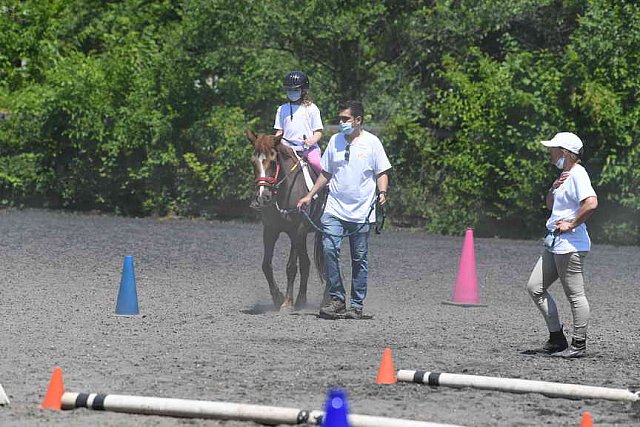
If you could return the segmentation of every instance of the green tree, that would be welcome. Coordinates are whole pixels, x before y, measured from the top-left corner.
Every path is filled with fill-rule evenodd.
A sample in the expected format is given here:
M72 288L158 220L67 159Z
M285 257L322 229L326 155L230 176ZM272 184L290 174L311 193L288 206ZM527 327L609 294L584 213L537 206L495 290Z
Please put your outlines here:
M580 28L573 34L571 47L567 54L567 74L571 73L571 84L574 89L570 94L571 108L567 112L575 117L577 127L583 132L587 142L586 149L592 153L593 174L599 187L601 210L596 219L606 237L612 240L628 243L640 243L640 149L638 142L640 138L640 107L637 100L640 89L640 78L636 71L640 65L640 6L634 2L589 0L589 9L580 20Z
M561 130L575 131L585 140L585 165L593 178L602 206L592 222L595 237L636 244L640 236L639 161L637 126L639 6L622 0L406 1L375 0L286 2L282 0L186 0L182 1L6 0L0 8L0 111L10 111L7 120L0 120L0 200L4 203L104 210L129 215L244 215L254 190L245 128L271 133L276 106L285 100L280 80L291 69L302 69L311 76L311 95L322 111L325 124L331 124L338 100L348 98L364 100L367 124L381 136L393 164L391 216L397 224L423 224L433 232L457 234L474 225L479 235L537 236L546 214L541 196L556 172L538 142Z

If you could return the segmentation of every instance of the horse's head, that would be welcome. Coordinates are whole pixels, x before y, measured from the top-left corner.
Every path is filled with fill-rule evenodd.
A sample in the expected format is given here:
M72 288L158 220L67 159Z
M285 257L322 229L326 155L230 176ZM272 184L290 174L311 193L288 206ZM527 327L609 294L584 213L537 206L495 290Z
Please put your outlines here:
M278 181L280 173L280 164L278 161L278 149L281 142L281 137L263 134L256 134L250 130L246 130L247 137L254 147L253 153L251 158L254 168L257 191L255 200L251 204L252 208L259 210L269 205L273 200L277 192L276 185Z

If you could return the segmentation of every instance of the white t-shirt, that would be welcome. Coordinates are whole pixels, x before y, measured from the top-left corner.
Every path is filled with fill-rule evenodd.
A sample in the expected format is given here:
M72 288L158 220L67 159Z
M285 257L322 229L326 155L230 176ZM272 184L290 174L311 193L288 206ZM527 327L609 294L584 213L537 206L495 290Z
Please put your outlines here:
M329 184L329 193L324 211L338 218L349 222L364 223L375 197L377 175L390 169L391 165L380 141L376 136L362 129L359 136L352 141L349 150L349 161L344 160L347 144L345 136L339 133L332 136L321 159L322 169L332 175ZM369 218L369 222L375 222L375 208Z
M283 142L295 149L304 149L304 135L308 139L312 137L314 131L323 130L323 125L319 109L315 104L305 105L299 105L291 103L287 103L278 107L275 119L274 129L283 131Z
M588 197L596 196L587 172L580 164L576 164L571 168L569 177L553 192L554 200L552 212L546 224L547 230L551 231L555 230L557 221L563 220L569 221L575 218L580 208L580 203ZM551 252L557 254L563 254L581 251L589 251L591 244L586 225L583 223L571 231L557 235Z

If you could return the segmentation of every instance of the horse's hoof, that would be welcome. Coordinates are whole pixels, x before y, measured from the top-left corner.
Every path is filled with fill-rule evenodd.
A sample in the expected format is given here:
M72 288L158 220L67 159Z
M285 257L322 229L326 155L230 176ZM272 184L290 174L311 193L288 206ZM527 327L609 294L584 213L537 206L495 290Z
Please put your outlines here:
M290 303L292 302L285 302L280 306L279 311L282 313L290 313L294 311L294 306Z
M294 306L296 310L301 310L306 308L307 304L307 303L306 299L298 299L295 304Z
M275 309L278 310L281 308L284 303L285 300L284 295L280 294L281 295L273 296L272 295L272 299L274 306Z

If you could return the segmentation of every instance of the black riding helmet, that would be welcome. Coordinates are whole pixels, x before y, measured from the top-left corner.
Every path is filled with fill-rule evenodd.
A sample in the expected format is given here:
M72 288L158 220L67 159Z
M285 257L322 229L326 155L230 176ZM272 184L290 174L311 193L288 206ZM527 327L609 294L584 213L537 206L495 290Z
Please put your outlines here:
M285 77L282 85L283 90L296 90L298 89L305 90L309 88L309 80L306 74L301 71L290 71Z

